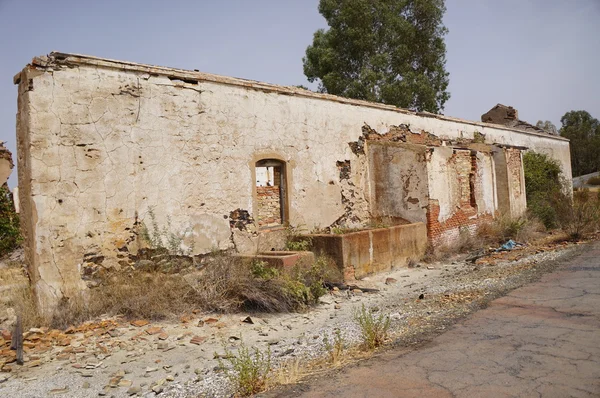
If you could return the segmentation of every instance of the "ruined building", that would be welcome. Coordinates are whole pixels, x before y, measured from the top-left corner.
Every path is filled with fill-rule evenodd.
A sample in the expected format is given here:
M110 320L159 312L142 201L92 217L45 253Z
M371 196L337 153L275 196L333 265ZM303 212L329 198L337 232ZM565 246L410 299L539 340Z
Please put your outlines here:
M60 298L76 296L86 289L82 275L89 266L116 267L127 265L127 256L141 247L140 229L155 222L174 236L181 251L196 255L222 249L244 253L283 248L284 225L301 226L308 231L339 226L348 227L366 226L378 219L393 224L422 224L423 238L435 244L451 243L462 230L469 230L500 213L520 216L526 208L521 152L527 148L546 153L559 161L566 176L571 176L568 140L533 131L404 110L395 107L315 93L306 90L196 72L64 53L56 53L36 58L14 77L19 87L17 124L19 192L27 261L41 307L50 309Z
M11 173L14 166L11 152L6 148L2 142L0 142L0 186L6 185L9 177Z

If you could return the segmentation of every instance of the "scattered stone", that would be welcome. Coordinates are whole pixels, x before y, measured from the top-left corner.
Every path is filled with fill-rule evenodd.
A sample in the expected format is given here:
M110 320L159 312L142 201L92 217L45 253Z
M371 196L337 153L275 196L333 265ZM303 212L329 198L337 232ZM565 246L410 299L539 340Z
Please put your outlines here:
M32 368L32 367L36 367L41 365L41 360L37 359L32 361L27 364L27 367Z
M162 393L164 389L164 386L160 385L155 385L157 386L152 387L152 391L158 394Z
M386 277L385 284L387 285L394 284L398 281L394 278L388 277L387 279Z
M131 324L132 325L136 327L141 327L145 326L149 324L149 321L145 320L134 320L136 321L132 321Z
M136 386L132 386L127 390L127 394L131 396L134 395L135 395L141 392L141 387Z
M149 373L154 372L158 370L158 368L154 367L147 367L145 370L146 373Z
M109 381L108 386L114 388L118 387L120 382L122 378L123 377L112 377Z
M64 386L66 387L60 388L51 389L49 392L50 395L59 395L67 393L69 391L68 387Z
M166 378L167 381L174 381L175 379L176 378L172 375L167 375Z
M122 379L118 384L119 387L128 387L132 386L133 382L130 380Z
M82 388L86 389L90 388L90 383L86 381L86 383L85 381L82 385Z
M335 304L334 307L334 309L341 309L341 305L339 304Z
M146 328L146 333L150 335L156 335L154 334L164 333L164 331L162 328L158 327L151 327L147 329Z
M360 289L354 289L351 291L355 294L361 294L364 292Z
M206 342L207 337L201 336L194 336L190 341L191 344L201 345L205 340Z
M203 322L207 324L213 324L218 322L219 320L215 318L210 317L205 319L204 320Z
M161 350L164 350L168 348L169 346L168 342L163 341L159 341L157 345L157 348Z
M425 294L421 293L418 298L419 300L423 300L424 299L424 295Z
M267 341L268 345L275 345L279 344L279 340L275 338L274 339L270 339Z
M163 332L161 333L157 336L159 340L164 340L168 339L169 335L167 333Z
M281 357L286 356L291 354L296 350L293 348L289 348L287 349L278 355Z
M254 323L253 319L249 316L245 317L244 316L241 320L241 322L250 324L254 324Z
M330 296L323 296L319 298L319 301L320 303L328 305L333 303L333 298Z

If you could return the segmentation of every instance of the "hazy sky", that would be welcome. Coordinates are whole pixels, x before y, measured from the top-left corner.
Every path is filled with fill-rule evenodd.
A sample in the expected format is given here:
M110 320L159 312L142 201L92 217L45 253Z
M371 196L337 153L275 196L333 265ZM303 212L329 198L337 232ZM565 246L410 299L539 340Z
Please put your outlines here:
M317 10L318 0L74 0L0 0L0 140L5 141L15 157L15 122L17 91L11 80L33 57L55 50L165 66L184 68L287 85L307 84L301 60L315 30L327 26ZM586 110L600 119L600 0L447 0L445 22L449 32L446 38L451 97L444 111L446 115L475 120L498 102L518 108L520 118L534 123L539 119L550 119L560 128L560 117L569 110ZM16 185L14 173L10 185Z

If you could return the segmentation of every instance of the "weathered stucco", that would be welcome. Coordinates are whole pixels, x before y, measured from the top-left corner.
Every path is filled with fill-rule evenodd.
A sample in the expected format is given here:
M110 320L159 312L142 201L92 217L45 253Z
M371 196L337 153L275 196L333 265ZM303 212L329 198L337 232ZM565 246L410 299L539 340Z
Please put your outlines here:
M8 178L9 178L13 168L14 164L12 159L12 155L8 149L4 145L1 141L0 144L0 187L7 183Z
M258 237L256 189L254 165L260 159L279 159L286 163L288 223L310 229L342 222L349 224L364 222L371 216L368 154L357 144L365 123L384 135L394 126L407 125L416 137L428 132L446 140L482 138L488 144L499 143L521 146L547 153L559 161L566 175L571 176L568 141L560 138L428 114L419 114L387 106L314 93L304 90L186 71L80 56L54 53L37 59L14 78L19 85L17 125L20 200L27 259L42 307L51 308L61 296L71 297L86 289L79 272L86 261L101 261L104 267L119 267L124 253L136 251L142 243L138 237L143 224L149 225L151 212L159 226L182 238L182 249L199 255L217 249L251 250L263 244ZM493 205L490 196L482 192L484 205L480 212ZM488 169L486 157L476 157L482 171ZM443 192L433 189L430 199L443 200Z

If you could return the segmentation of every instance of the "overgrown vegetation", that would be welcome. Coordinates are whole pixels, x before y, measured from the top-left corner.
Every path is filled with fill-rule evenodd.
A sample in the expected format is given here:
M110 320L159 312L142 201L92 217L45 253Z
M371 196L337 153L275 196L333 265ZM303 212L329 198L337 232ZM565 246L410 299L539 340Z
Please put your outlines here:
M304 236L304 229L301 227L295 227L289 226L286 230L286 244L285 249L289 251L309 251L311 247L312 243L311 237Z
M354 318L360 328L363 348L367 350L372 350L377 348L384 344L387 337L390 326L390 317L381 313L375 315L373 309L367 309L363 303L360 310L355 311Z
M573 239L579 239L585 236L586 234L594 231L600 227L600 197L597 195L592 195L588 189L585 189L574 192L573 201L563 201L555 203L558 221L562 229Z
M586 183L590 185L600 185L600 176L596 176L589 178Z
M330 271L326 259L320 258L308 269L297 268L284 273L263 262L254 262L250 264L240 259L222 255L214 255L202 270L173 273L165 273L154 270L131 270L105 275L99 282L99 286L89 290L87 297L78 299L62 300L49 323L52 327L62 328L89 320L104 314L111 315L122 315L129 319L146 319L155 320L176 318L195 310L212 311L226 313L245 311L284 312L301 311L318 302L319 297L326 293L323 283L334 271Z
M600 221L600 204L597 196L591 195L587 189L576 191L572 197L565 193L564 178L561 173L560 164L544 154L529 152L524 155L524 167L526 186L528 209L531 214L542 222L547 229L561 228L573 239L578 239L598 228Z
M550 229L559 227L558 215L557 210L561 202L570 202L571 198L565 194L563 187L563 178L559 163L545 154L532 152L526 152L523 157L527 203L529 212L544 224L546 228Z
M241 341L236 356L226 347L224 356L230 367L225 366L222 360L219 359L219 366L224 369L228 377L235 387L238 396L250 396L256 394L265 390L268 384L268 379L271 368L271 354L270 347L265 354L256 348L250 349Z
M193 251L193 244L188 247L183 247L183 241L186 235L191 231L187 230L182 233L176 233L172 231L171 218L167 215L167 224L162 228L159 227L153 207L150 207L147 213L150 219L150 224L149 226L143 221L140 235L142 239L151 249L164 250L171 254L182 255L190 255Z
M0 257L12 251L18 247L22 240L19 227L19 217L15 210L12 195L6 185L0 187Z
M343 355L346 344L345 340L339 328L335 328L333 336L333 341L331 342L327 336L324 336L323 341L326 350L329 356L329 359L332 364L337 364L341 359Z

